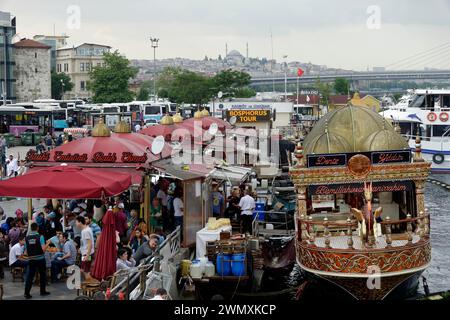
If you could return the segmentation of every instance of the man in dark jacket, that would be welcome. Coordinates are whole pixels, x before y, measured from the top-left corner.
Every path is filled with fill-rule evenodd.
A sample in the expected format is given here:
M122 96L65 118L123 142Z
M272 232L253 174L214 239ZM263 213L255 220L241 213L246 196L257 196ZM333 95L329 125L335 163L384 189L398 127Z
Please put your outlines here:
M27 299L31 299L32 297L30 293L36 270L38 270L40 277L40 292L41 296L47 295L51 293L46 291L46 271L45 252L49 243L45 243L44 237L38 233L38 225L35 223L31 223L31 230L30 234L26 236L25 241L25 249L24 253L28 256L28 266L26 274L25 285L25 290L24 297Z

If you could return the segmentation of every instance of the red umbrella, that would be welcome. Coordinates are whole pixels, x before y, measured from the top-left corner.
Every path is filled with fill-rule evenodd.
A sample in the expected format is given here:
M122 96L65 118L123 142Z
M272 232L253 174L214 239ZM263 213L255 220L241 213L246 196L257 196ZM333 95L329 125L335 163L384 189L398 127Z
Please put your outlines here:
M0 196L9 196L29 198L66 199L86 198L95 199L117 195L130 187L131 183L131 177L129 173L118 172L113 175L109 172L105 172L100 169L88 168L82 168L74 166L63 165L46 168L41 170L33 171L27 174L6 180L0 182Z
M96 279L100 281L105 279L110 276L113 275L116 270L117 249L116 244L115 223L114 214L112 210L108 210L105 215L102 219L102 231L100 237L93 267L90 275Z

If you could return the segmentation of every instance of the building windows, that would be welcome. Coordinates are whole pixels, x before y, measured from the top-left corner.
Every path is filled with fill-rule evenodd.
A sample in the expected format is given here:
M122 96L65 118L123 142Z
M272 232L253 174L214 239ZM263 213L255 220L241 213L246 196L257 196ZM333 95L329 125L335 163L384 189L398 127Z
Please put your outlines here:
M57 64L57 72L61 72L61 64Z
M69 71L69 67L68 63L65 63L64 66L64 72L68 72Z
M36 67L35 69L35 73L39 72L38 71Z
M80 81L80 89L81 91L85 91L86 90L85 85L85 81Z
M37 52L35 52L35 58L37 58Z
M86 64L86 71L88 71L89 73L90 69L90 64L88 61Z
M97 62L97 67L100 67L101 65L101 63L99 62Z
M84 62L81 62L80 65L80 71L83 72L85 71L85 66Z

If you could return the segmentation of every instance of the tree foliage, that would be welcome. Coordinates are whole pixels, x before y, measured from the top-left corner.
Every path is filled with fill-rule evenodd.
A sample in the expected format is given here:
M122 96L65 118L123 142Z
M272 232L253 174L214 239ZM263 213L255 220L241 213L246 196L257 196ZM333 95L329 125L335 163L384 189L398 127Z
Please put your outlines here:
M174 102L179 103L202 104L207 103L212 96L211 89L211 79L201 74L178 68L166 68L159 77L157 86L158 88L158 93L160 97L165 97Z
M148 81L143 81L137 94L136 99L136 100L141 101L145 101L149 100L149 96L152 91L151 91L153 88L153 84L151 81L147 80Z
M319 91L320 99L320 104L323 105L327 105L329 104L330 96L332 88L332 85L328 83L324 83L320 81L320 77L319 79L318 77L315 83L315 89Z
M70 78L67 74L63 73L59 73L53 72L51 74L51 93L52 99L61 100L64 92L71 91L72 89L74 84L72 83Z
M343 95L348 94L350 88L348 80L344 78L336 78L334 84L334 89L337 94L339 94Z
M137 70L131 66L129 60L124 56L122 56L117 50L111 53L104 53L104 66L95 66L90 72L90 80L88 83L88 89L93 92L93 103L106 103L127 102L133 100L134 96L133 92L128 89L128 81L137 74Z
M218 73L212 78L213 89L216 93L222 91L224 97L241 97L240 94L248 94L251 92L248 90L242 90L250 84L251 77L248 73L231 69L227 69L222 71Z
M209 77L202 74L174 67L169 67L159 74L157 83L158 93L158 97L167 98L173 102L180 103L203 104L208 102L212 98L216 96L219 91L223 91L223 97L253 97L256 93L254 90L248 87L251 78L249 74L243 72L231 70L225 70L220 72L213 77Z

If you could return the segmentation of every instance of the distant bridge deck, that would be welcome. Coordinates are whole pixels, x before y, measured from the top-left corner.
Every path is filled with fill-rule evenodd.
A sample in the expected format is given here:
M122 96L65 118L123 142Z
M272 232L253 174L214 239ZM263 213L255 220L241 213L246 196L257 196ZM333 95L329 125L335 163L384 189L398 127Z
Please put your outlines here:
M306 83L314 83L319 76L321 82L334 82L336 78L344 78L351 81L368 80L381 80L385 81L398 80L450 80L450 70L442 70L440 71L397 71L375 72L360 72L337 74L328 74L308 76L303 76L299 78L299 83L303 84ZM263 85L275 83L284 83L285 79L284 76L278 77L256 77L251 79L251 85ZM297 77L287 76L287 83L297 83Z

